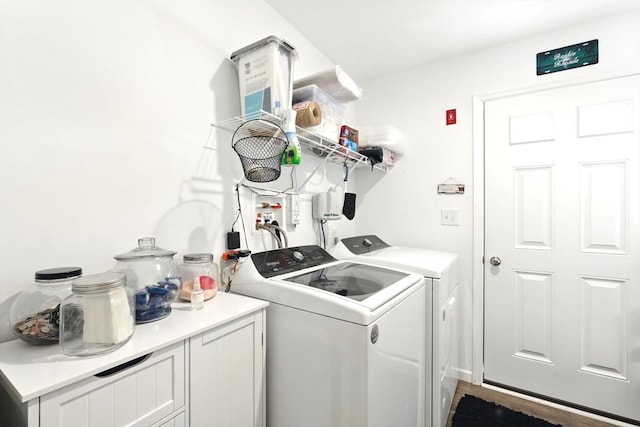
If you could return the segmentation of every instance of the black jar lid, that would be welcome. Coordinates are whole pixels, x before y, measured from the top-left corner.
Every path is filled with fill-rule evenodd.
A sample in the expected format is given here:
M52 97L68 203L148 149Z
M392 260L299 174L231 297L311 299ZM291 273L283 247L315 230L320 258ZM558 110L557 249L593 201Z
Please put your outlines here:
M59 268L54 268L37 271L35 274L35 280L40 281L47 281L78 277L82 275L82 267L57 267Z

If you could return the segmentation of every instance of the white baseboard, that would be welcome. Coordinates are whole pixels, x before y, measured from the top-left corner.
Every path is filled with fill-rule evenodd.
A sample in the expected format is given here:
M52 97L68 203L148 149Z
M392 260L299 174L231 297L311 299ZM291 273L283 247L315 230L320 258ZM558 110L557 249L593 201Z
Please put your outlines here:
M636 427L634 425L602 416L563 405L548 401L524 394L505 389L495 386L483 383L481 386L488 389L533 402L558 409L602 422L621 427Z
M472 383L472 373L470 370L462 369L456 369L458 379L461 381L466 381L464 382Z

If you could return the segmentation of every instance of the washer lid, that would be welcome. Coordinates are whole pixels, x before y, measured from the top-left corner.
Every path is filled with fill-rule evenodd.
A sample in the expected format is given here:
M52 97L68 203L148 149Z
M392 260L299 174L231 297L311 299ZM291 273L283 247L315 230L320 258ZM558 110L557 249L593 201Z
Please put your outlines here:
M338 261L316 245L281 249L252 254L250 262L246 262L237 272L230 288L231 292L237 293L268 301L272 303L362 325L367 325L401 302L424 284L424 278L419 274L394 270L357 261Z
M423 284L424 280L420 275L349 261L338 261L331 264L268 279L258 286L266 295L269 301L341 320L363 325L368 325L403 301Z
M331 264L268 279L256 286L246 286L245 291L251 292L249 295L294 308L362 325L368 325L401 302L425 282L419 274L413 274L360 263L345 261L338 261Z
M286 278L285 281L308 286L322 291L328 292L361 302L366 300L386 288L410 276L410 274L400 271L387 269L369 265L346 262L332 265L301 274ZM377 309L378 304L370 309Z

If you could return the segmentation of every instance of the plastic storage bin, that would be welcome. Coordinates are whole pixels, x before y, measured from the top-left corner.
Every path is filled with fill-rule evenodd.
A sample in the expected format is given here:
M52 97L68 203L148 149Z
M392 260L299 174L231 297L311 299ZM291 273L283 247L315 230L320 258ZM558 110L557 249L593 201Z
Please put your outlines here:
M319 125L306 128L304 129L328 139L333 142L337 142L340 134L340 129L344 121L345 110L346 108L344 104L338 101L327 93L315 85L307 85L293 90L293 104L306 101L314 101L319 104L322 114L322 121Z
M82 276L82 269L78 267L60 267L37 271L35 275L35 281L16 298L11 307L10 314L10 320L13 334L18 338L32 345L57 344L59 340L59 307L61 302L72 293L72 281Z
M133 290L125 286L126 278L125 273L115 272L109 272L86 276L72 281L72 294L61 303L60 310L60 348L63 354L75 356L84 356L113 351L126 343L133 334L135 327Z
M236 51L231 54L231 59L236 65L238 70L239 88L242 115L248 118L258 118L261 110L271 114L279 115L283 109L291 108L292 94L294 61L298 58L294 47L285 41L274 36L270 36Z

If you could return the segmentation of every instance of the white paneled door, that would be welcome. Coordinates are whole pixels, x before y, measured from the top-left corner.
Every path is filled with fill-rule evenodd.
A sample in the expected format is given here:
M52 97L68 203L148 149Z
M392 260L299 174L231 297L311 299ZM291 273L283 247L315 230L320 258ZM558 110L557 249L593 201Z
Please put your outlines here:
M640 414L640 76L632 76L491 100L485 103L485 322L484 377L486 381L638 421Z

